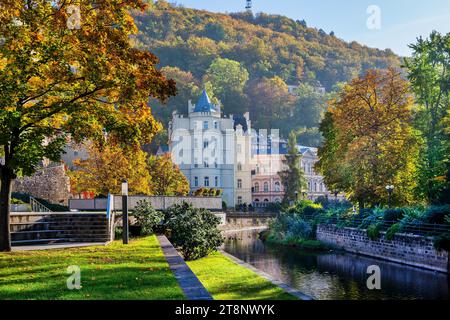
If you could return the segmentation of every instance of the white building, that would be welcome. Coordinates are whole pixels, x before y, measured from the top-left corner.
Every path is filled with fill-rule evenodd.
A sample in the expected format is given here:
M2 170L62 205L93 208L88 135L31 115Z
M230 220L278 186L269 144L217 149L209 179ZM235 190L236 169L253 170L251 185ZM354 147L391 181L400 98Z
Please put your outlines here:
M223 199L228 206L233 206L242 203L250 204L252 200L251 193L251 175L250 158L251 138L250 134L251 124L248 114L243 117L222 117L220 105L214 105L210 100L207 94L204 90L197 104L188 103L188 117L174 113L173 118L169 125L169 149L174 163L178 165L190 183L191 191L195 192L198 188L210 188L221 189L223 193Z

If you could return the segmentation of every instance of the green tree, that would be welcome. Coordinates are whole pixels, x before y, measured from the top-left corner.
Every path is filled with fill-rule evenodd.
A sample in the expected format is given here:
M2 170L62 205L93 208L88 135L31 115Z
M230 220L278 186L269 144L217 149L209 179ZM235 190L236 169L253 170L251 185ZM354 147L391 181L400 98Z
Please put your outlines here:
M326 104L326 96L317 91L314 87L308 84L300 84L296 91L298 98L294 106L294 120L297 125L308 128L318 127L324 113Z
M189 182L177 165L173 163L170 154L166 154L159 156L150 156L148 160L148 170L151 174L150 187L154 195L175 196L186 196L189 192Z
M208 80L213 87L214 93L218 99L222 102L226 109L225 111L229 113L242 112L243 90L249 78L249 72L238 62L227 59L217 58L212 63L206 72L204 79L206 83Z
M442 120L450 108L450 33L442 35L435 31L427 39L419 38L416 43L409 46L414 50L411 58L405 60L405 66L408 72L408 77L410 81L418 103L421 107L417 112L415 125L421 132L426 143L421 151L420 176L419 189L427 197L430 202L441 202L441 194L446 186L446 180L440 179L445 173L447 169L446 163L447 149L446 142L448 138L445 134Z
M298 195L302 196L303 192L306 187L306 178L304 177L304 173L301 167L301 159L302 157L298 149L297 144L297 135L294 131L289 134L288 145L288 154L286 154L283 163L286 168L279 173L285 192L284 199L285 202L293 201L297 200Z
M137 31L130 13L131 9L145 9L145 4L140 0L120 1L100 0L93 2L89 0L79 0L76 4L82 19L78 25L74 8L67 8L72 2L55 0L31 1L3 1L0 13L0 33L2 40L0 47L0 145L3 150L3 161L0 165L1 188L0 195L0 251L10 251L10 197L12 181L19 175L31 175L43 158L58 161L68 135L77 142L87 139L100 140L104 138L104 129L108 134L109 138L124 146L129 145L135 147L142 142L148 142L161 127L154 119L147 105L149 95L164 100L177 92L173 81L168 81L156 67L158 60L152 53L132 48L129 40L131 35Z
M358 202L362 209L366 205L373 206L387 203L388 194L384 188L388 185L394 185L393 203L400 205L413 203L416 199L414 191L416 184L418 149L420 142L412 126L412 113L413 103L409 89L409 85L395 69L387 70L372 70L362 77L354 79L349 85L345 86L339 97L331 103L329 111L326 115L321 127L325 139L324 146L319 150L320 160L316 168L325 176L325 181L331 190L345 191L351 200Z

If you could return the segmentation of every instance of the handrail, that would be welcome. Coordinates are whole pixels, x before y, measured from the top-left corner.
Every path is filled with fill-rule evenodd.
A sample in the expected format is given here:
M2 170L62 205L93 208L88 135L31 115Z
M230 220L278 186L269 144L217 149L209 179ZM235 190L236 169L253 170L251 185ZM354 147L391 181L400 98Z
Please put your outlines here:
M32 212L52 212L52 210L51 210L42 204L34 198L35 197L30 196L30 203Z
M303 217L307 220L312 220L319 224L334 225L351 228L365 229L372 224L379 224L379 231L386 231L395 224L400 223L400 228L399 233L408 233L418 235L431 235L433 236L450 233L450 224L436 224L419 221L416 223L396 221L389 221L381 219L377 219L369 220L353 217L342 218L338 217L319 217L312 215L306 215Z

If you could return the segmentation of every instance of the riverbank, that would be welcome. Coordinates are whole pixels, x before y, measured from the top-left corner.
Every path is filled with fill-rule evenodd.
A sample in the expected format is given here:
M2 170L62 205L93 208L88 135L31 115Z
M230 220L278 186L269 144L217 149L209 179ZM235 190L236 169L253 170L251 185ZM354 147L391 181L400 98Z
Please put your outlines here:
M210 292L214 299L219 300L295 300L297 298L285 292L284 290L258 275L254 272L244 267L239 265L219 252L215 252L204 258L198 260L186 262L188 265L208 291Z
M337 248L331 245L318 240L304 239L296 238L292 238L278 239L272 234L270 228L259 233L259 238L264 242L270 245L275 245L282 246L293 247L307 251L316 252L326 252Z

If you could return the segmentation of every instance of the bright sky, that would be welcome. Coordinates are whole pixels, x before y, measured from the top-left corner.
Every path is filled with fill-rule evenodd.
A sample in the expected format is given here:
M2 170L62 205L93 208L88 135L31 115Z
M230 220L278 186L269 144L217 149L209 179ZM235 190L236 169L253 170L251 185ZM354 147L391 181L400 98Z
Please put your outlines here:
M433 29L443 33L450 33L450 0L253 0L253 13L262 12L284 15L297 20L306 20L308 26L324 29L327 33L334 31L336 36L347 41L357 41L368 46L382 49L389 48L398 54L405 56L411 54L407 44L414 43L417 37L421 35L427 37ZM235 12L245 10L246 0L179 0L176 2L186 7L202 9L217 12ZM372 4L380 8L380 29L367 28L367 21L371 15L367 10Z

